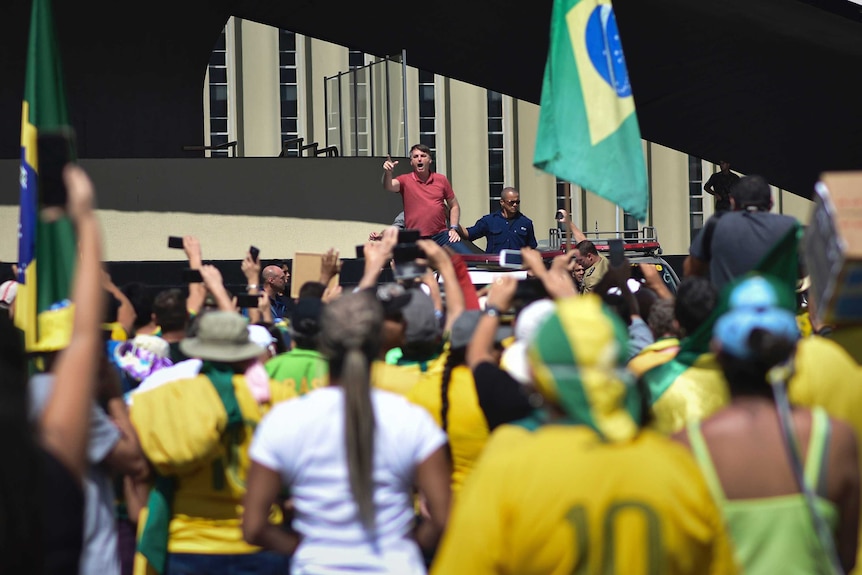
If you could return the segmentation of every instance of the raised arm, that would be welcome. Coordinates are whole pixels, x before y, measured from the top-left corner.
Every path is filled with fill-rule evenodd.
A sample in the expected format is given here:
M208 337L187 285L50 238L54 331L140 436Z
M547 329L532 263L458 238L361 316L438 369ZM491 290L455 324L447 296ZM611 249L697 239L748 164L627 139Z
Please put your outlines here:
M127 296L116 286L107 270L103 268L102 277L103 288L120 302L117 314L117 321L122 327L125 332L127 337L131 338L134 334L134 325L137 315L133 305Z
M558 255L553 260L550 268L546 268L540 252L530 248L522 248L521 253L525 267L531 272L533 276L541 281L549 296L555 299L560 299L577 295L577 290L571 276L566 268L571 257L567 254Z
M447 252L433 240L420 240L416 243L425 253L431 266L440 273L443 280L446 297L446 308L445 312L446 322L444 329L446 331L450 330L455 320L465 310L464 297L452 262Z
M201 283L193 282L188 284L188 290L187 307L190 313L196 314L200 312L204 304L206 296L206 287ZM183 247L188 259L190 269L199 269L203 266L202 259L202 252L199 240L193 236L183 236Z
M101 282L102 266L101 238L99 224L94 211L94 192L92 183L82 168L70 164L65 167L63 175L68 192L68 214L76 227L79 255L72 290L71 299L75 307L71 338L68 346L60 352L54 367L55 383L40 420L40 431L42 444L77 477L82 478L86 468L86 459L91 407L95 392L97 371L102 343L100 325L103 314L104 300Z
M467 349L466 361L471 370L475 370L478 365L487 362L494 363L493 347L496 331L499 324L499 313L507 311L511 306L514 295L517 288L517 280L510 276L501 276L495 279L486 300L485 310L493 312L482 314Z
M260 289L260 265L259 261L252 257L251 251L248 250L241 264L241 268L247 283L246 289L248 294L261 296L259 295L264 292ZM261 299L259 296L259 304L257 308L249 308L249 321L253 324L262 320L261 303ZM270 311L268 323L272 323L272 317ZM269 301L266 297L266 308L269 309Z
M587 238L583 232L574 224L572 220L569 216L567 211L563 209L557 210L562 214L562 218L558 220L565 223L572 237L577 244Z
M669 299L673 301L674 297L667 286L661 278L654 264L644 263L640 263L638 264L645 281L645 285L651 289L662 299Z
M394 227L390 227L383 231L383 238L379 241L370 241L366 243L364 247L365 265L363 276L358 284L358 289L370 288L377 285L378 279L383 267L387 262L391 260L393 253L393 249L397 242L398 229Z
M200 270L204 285L215 300L219 310L235 312L237 311L232 297L224 286L222 276L218 268L212 265L203 265Z
M340 272L341 265L341 261L339 258L339 251L334 248L330 248L323 256L321 260L321 267L319 280L324 286L328 286L331 279Z
M392 173L394 168L398 163L398 161L392 161L391 157L387 154L387 161L384 162L383 167L384 172L382 182L384 189L390 192L394 192L395 193L400 192L400 182L394 178Z

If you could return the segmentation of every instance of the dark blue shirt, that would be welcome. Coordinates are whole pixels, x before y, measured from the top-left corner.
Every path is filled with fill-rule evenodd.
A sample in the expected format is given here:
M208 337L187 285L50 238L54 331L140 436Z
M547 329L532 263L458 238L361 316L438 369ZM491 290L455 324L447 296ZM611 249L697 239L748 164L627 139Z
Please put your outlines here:
M474 226L467 228L467 233L471 241L484 237L488 238L485 253L498 253L503 249L511 249L518 250L524 247L536 248L537 244L532 221L521 213L511 220L506 219L503 215L501 210L487 215L478 220Z

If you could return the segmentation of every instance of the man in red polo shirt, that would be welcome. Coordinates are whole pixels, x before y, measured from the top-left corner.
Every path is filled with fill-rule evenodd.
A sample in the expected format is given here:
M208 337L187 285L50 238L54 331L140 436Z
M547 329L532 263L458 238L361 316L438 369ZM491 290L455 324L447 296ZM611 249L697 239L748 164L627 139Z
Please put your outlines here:
M418 229L423 237L431 238L440 245L449 245L458 253L471 253L469 249L461 244L461 239L457 231L460 217L460 207L451 185L445 175L431 171L432 158L430 148L421 144L415 144L410 151L410 159L413 172L393 178L392 171L399 161L393 161L389 157L383 165L384 172L383 187L388 191L402 194L406 229Z

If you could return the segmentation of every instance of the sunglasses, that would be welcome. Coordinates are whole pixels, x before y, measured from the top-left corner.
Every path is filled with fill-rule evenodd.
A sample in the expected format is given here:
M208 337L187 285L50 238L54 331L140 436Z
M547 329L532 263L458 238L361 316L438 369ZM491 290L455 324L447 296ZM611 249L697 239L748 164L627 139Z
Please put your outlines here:
M510 200L512 201L501 200L502 202L507 204L511 206L519 205L522 202L519 200Z

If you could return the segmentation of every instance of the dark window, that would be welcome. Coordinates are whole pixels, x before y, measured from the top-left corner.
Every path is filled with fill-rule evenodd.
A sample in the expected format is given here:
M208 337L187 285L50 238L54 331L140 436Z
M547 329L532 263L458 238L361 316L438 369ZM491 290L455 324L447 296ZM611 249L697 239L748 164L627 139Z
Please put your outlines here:
M433 73L419 69L419 84L418 88L419 104L419 142L428 146L434 153L436 150L436 103L435 78Z
M288 140L298 137L298 90L296 56L296 33L286 30L279 30L279 77L281 141ZM289 156L298 156L298 146L292 144L287 152Z
M498 202L501 191L505 185L503 116L502 94L488 90L487 96L488 130L489 190L492 206L495 196Z

